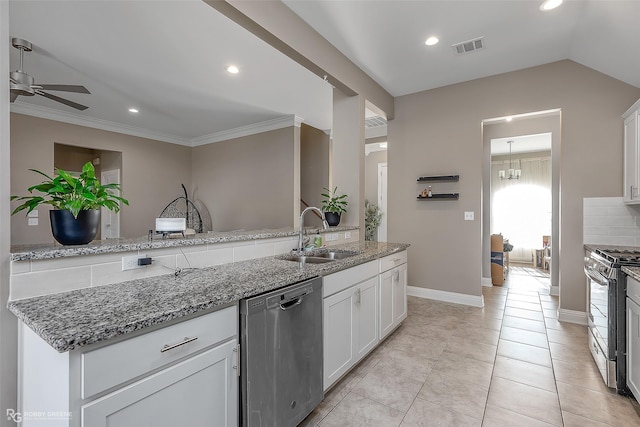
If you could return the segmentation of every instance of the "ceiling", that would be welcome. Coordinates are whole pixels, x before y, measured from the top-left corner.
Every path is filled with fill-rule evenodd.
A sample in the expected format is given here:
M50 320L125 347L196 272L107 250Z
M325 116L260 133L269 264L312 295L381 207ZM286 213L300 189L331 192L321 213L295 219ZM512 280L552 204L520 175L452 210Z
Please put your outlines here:
M637 45L640 38L640 0L611 0L601 1L567 0L557 9L545 12L538 9L543 0L399 1L354 0L348 1L284 0L285 4L394 96L403 95L566 59L572 60L640 88L640 58ZM484 49L456 56L451 45L477 38L483 37ZM441 41L434 46L425 46L425 40L434 34Z
M514 141L511 145L511 150L512 154L539 152L550 152L552 147L552 137L551 133L543 133L539 134L526 135L504 138L491 139L491 156L502 155L508 155L510 150L508 141Z
M187 145L197 145L227 138L232 130L251 128L257 124L277 126L283 121L293 123L293 116L299 116L306 123L323 130L331 129L332 111L332 88L324 81L201 1L197 0L165 1L12 1L10 5L10 35L30 41L34 46L34 52L25 53L24 70L35 78L37 84L80 84L89 89L91 95L62 92L50 92L89 107L86 111L79 111L40 96L20 97L12 106L12 111L20 112ZM15 71L19 64L19 52L11 47L10 68ZM225 69L230 64L238 65L240 73L231 76ZM130 107L138 108L139 114L128 113Z
M79 84L86 86L92 94L54 93L90 107L81 112L39 96L18 98L11 110L192 146L222 140L242 129L274 125L298 116L308 124L323 130L331 129L332 88L328 84L199 0L143 1L118 1L70 0L28 1L10 0L10 34L34 43L34 51L25 55L24 70L36 78L36 83ZM640 88L640 57L637 53L637 42L640 38L640 1L566 1L556 10L541 13L538 0L484 1L325 1L285 0L286 4L390 93L397 96L566 59L570 59ZM458 56L453 54L452 44L483 36L484 49ZM425 38L436 34L441 42L434 46L424 46ZM238 65L241 73L230 76L224 69L232 63ZM18 52L11 48L11 70L18 68ZM127 111L131 106L141 111L134 115Z

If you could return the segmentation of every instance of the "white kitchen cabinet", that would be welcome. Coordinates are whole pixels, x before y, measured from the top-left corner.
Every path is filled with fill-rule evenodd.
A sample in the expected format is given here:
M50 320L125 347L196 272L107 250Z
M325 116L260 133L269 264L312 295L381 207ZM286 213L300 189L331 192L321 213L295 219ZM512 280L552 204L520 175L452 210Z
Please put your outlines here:
M379 305L378 276L377 278L378 265L377 260L367 263L323 277L323 284L323 352L323 390L326 390L345 374L361 359L379 344L378 325Z
M640 203L640 112L640 99L623 115L624 121L624 146L623 199L626 204L635 204Z
M79 348L60 354L21 322L19 332L19 413L45 412L66 415L51 419L24 419L21 426L27 427L43 425L60 427L129 426L173 426L178 425L217 426L238 425L237 331L238 315L237 306L232 306L144 332L136 333L129 337Z
M631 277L627 277L627 296L626 300L627 310L626 316L627 350L627 385L637 399L640 399L640 305L637 304L640 302L640 283Z
M407 274L406 251L401 254L395 254L380 260L380 267L381 273L379 277L380 287L380 321L379 330L380 339L383 339L399 326L402 321L407 317Z
M82 427L105 427L109 426L128 427L171 427L180 425L189 426L234 426L238 424L238 412L234 397L238 394L237 379L234 371L237 343L235 339L224 344L204 352L87 404L82 406Z
M379 340L377 328L378 308L378 286L377 277L372 277L359 284L355 285L324 299L323 304L324 360L324 390L326 390L346 373L362 358L378 345Z

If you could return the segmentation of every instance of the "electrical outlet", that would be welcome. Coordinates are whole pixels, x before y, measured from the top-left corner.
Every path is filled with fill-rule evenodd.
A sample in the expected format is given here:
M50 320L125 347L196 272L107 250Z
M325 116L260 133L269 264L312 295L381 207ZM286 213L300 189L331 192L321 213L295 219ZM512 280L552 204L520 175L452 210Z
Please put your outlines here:
M464 215L464 220L469 221L475 220L474 219L474 212L472 211L468 212L465 212Z
M345 231L345 239L349 239L351 238L351 234L348 230L346 233Z
M138 255L130 256L126 256L122 257L122 271L123 271L135 269L146 267L138 265L138 259L147 258L146 254L140 254Z
M27 217L32 218L38 218L39 216L38 210L36 209L27 214Z
M29 218L28 219L28 225L31 226L37 226L39 221L37 217L31 217Z

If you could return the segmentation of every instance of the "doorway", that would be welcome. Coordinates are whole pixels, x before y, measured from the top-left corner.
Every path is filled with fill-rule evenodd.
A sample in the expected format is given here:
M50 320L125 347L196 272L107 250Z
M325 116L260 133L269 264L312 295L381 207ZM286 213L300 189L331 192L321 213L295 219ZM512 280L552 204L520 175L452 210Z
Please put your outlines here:
M484 147L483 166L483 255L483 285L492 286L490 253L491 234L501 234L505 241L503 257L506 286L523 287L529 290L555 295L559 293L558 285L559 269L558 259L559 223L559 164L560 140L560 109L485 120L481 123Z
M365 172L365 240L387 242L387 218L388 214L387 207L387 151L388 147L387 132L387 122L383 112L379 111L375 106L367 101L365 109L365 162L364 166Z

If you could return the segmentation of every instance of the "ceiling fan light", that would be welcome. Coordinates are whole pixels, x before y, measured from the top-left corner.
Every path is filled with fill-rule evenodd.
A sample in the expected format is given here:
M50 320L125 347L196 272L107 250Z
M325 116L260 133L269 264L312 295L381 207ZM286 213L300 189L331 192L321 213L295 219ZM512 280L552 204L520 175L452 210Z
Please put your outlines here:
M27 85L21 83L17 83L11 82L10 85L10 91L14 94L24 96L34 96L35 94L35 90L33 89L28 85Z
M556 8L562 4L563 0L545 0L540 7L541 12L542 11L548 11Z

